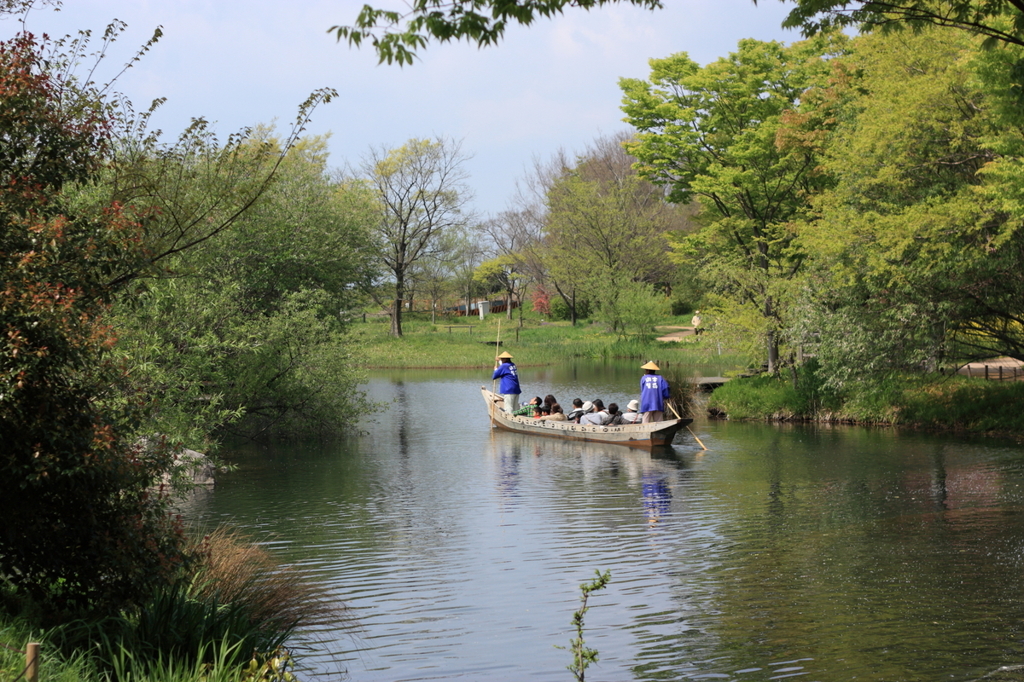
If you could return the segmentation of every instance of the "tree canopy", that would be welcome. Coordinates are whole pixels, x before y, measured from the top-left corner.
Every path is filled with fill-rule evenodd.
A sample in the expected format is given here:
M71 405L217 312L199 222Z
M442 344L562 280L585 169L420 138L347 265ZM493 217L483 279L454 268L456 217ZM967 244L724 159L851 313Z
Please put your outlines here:
M770 370L778 363L784 289L801 268L805 254L795 247L789 226L806 208L806 198L828 184L828 178L821 173L815 145L780 142L786 119L797 108L810 87L823 82L829 72L828 59L844 52L844 39L830 36L789 46L749 39L741 41L736 52L702 68L683 53L651 61L651 80L622 79L623 109L639 133L626 147L638 160L639 175L666 187L669 200L685 204L695 197L700 204L703 229L677 243L677 255L699 267L706 280L731 302L730 319L750 318L746 330L763 338Z
M917 30L932 26L953 28L984 36L992 43L1003 43L1024 46L1024 0L891 0L887 1L863 0L795 0L796 6L783 23L784 27L801 28L808 36L838 27L855 26L866 28L896 29L905 27Z

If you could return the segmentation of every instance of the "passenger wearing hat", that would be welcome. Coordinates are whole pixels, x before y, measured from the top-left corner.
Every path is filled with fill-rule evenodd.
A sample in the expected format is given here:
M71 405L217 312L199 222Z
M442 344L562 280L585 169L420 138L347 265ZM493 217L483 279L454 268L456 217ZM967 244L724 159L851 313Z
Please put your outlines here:
M627 410L622 415L622 419L623 423L635 423L639 421L641 417L638 411L639 407L639 400L633 399L627 405Z
M655 373L660 369L652 360L640 367L646 371L640 382L641 393L640 400L640 410L643 414L642 423L664 421L664 401L670 397L669 383L664 377Z
M579 423L582 425L604 425L611 419L601 399L596 399L592 402L584 403L584 409L590 404L590 409L580 417Z
M501 380L498 393L504 396L504 408L507 413L511 414L515 412L518 406L519 397L521 390L516 366L512 361L512 355L505 351L500 354L491 380Z

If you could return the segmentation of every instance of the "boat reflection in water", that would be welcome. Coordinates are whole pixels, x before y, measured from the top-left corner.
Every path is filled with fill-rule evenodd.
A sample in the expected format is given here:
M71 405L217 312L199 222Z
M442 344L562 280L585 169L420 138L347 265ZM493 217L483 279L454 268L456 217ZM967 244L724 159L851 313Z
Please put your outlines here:
M635 501L649 524L654 524L670 513L673 499L672 487L688 468L686 452L669 446L663 446L646 449L623 448L616 444L542 439L530 435L493 429L491 433L490 454L496 466L496 487L507 509L520 504L522 479L536 482L536 474L530 470L542 466L549 471L554 484L574 487L590 480L607 477L620 479L629 489L641 491L640 499Z

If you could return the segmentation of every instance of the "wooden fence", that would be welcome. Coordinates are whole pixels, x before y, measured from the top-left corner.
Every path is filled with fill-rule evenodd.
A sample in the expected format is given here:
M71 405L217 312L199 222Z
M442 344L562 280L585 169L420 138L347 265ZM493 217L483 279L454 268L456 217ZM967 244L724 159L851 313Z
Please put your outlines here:
M986 380L996 380L1000 381L1009 380L1013 381L1024 380L1024 368L1015 366L997 365L992 366L985 364L980 366L969 364L960 369L958 373L975 378L982 378Z
M9 682L16 682L23 679L29 682L38 682L39 658L40 644L36 642L31 642L26 645L26 650L23 651L0 642L0 646L10 651L25 655L25 666L24 670Z

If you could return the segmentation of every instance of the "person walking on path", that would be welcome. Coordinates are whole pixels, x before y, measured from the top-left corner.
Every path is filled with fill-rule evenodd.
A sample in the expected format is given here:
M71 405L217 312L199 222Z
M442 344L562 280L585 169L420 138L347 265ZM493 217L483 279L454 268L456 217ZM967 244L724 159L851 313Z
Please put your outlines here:
M505 351L498 356L498 360L491 380L501 379L498 393L504 396L504 410L509 414L514 413L518 406L521 390L516 366L512 361L512 355Z
M645 370L645 374L640 381L641 394L640 399L640 410L643 414L642 422L646 423L664 421L664 402L670 395L669 382L662 376L655 373L660 369L652 360L640 367Z

